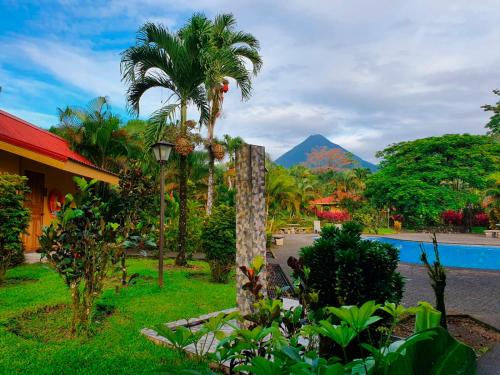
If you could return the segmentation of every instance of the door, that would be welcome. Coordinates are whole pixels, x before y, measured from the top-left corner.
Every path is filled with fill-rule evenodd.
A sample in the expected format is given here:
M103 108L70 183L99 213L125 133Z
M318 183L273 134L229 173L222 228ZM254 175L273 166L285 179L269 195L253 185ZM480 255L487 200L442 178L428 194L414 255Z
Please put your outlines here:
M31 213L31 220L27 230L27 234L23 236L23 240L26 251L31 252L39 249L39 238L42 232L43 215L44 207L44 192L45 190L44 175L42 174L30 171L25 171L25 175L28 179L28 185L31 191L27 197L26 207L30 209Z

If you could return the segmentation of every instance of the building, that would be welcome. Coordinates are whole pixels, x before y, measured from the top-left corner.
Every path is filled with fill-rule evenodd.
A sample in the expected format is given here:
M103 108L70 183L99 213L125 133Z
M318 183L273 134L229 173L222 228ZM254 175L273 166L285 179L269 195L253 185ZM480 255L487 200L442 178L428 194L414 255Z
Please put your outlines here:
M41 234L42 226L47 225L55 218L55 212L58 208L57 202L62 202L64 196L68 193L74 193L76 189L73 179L74 175L98 180L112 184L118 184L118 177L114 174L97 167L81 155L71 150L68 144L64 139L12 115L0 109L0 173L7 173L23 175L28 178L28 184L31 190L27 204L31 211L31 220L28 232L23 239L26 251L36 251L39 247L38 238Z

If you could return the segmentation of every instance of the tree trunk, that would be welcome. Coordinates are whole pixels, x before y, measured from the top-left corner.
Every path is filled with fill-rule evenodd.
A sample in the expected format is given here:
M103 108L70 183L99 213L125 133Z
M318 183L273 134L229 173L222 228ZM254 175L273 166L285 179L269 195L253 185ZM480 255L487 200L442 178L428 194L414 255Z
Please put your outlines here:
M218 97L219 93L218 88L212 92L213 98L211 104L209 123L207 124L208 130L207 138L208 144L209 163L208 176L208 184L207 201L206 212L207 216L211 215L213 206L215 185L214 176L214 167L215 159L214 155L212 151L212 144L214 137L214 132L215 124L220 108L220 100Z
M212 210L214 199L215 182L214 181L214 170L215 158L210 148L208 155L209 154L208 180L208 182L207 203L206 212L207 216L211 216Z
M72 310L71 335L75 335L77 331L77 327L79 326L80 316L80 294L77 283L71 283L70 287L72 299Z
M179 266L183 266L187 264L186 255L186 247L187 225L187 156L180 155L180 159L179 190L179 212L178 235L178 253L176 259L175 264Z

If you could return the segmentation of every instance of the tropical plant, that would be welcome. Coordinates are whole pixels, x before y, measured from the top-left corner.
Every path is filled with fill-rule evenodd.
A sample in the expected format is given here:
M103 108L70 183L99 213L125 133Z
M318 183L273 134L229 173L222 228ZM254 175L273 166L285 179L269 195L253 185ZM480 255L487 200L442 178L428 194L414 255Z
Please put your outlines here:
M283 210L291 213L292 214L298 214L300 211L302 199L295 180L285 168L274 165L269 165L266 177L266 209L270 217L277 212Z
M213 215L209 216L203 229L203 248L211 270L212 280L216 282L227 283L230 273L234 266L236 259L236 215L234 207L224 206L216 206L213 211Z
M12 174L0 173L0 285L2 284L7 268L11 265L12 259L18 255L23 253L23 248L21 235L24 233L28 226L30 218L30 210L24 206L26 199L26 195L29 191L26 177Z
M343 228L339 229L333 226L326 226L322 228L321 237L315 241L313 245L301 249L300 256L300 263L309 269L308 285L310 289L319 291L319 299L312 307L317 309L325 306L356 305L371 300L381 303L387 301L397 303L401 300L403 291L403 277L396 271L399 260L399 252L394 246L379 242L361 239L361 226L354 222L343 223Z
M443 328L447 329L446 311L445 302L446 274L445 268L442 266L440 258L436 233L433 233L432 242L433 242L434 258L432 265L430 263L425 249L422 243L420 243L421 255L420 259L424 264L427 269L429 278L431 279L431 285L435 294L436 304L436 308L441 314L440 323Z
M176 147L179 154L179 197L178 254L176 260L176 265L186 265L187 200L188 196L187 156L192 149L189 134L193 124L187 121L187 108L190 103L194 104L200 112L200 122L205 123L209 116L209 109L203 84L205 80L205 69L201 63L199 43L204 43L210 24L204 16L194 15L180 32L174 33L162 26L151 23L147 23L138 31L135 46L130 47L122 53L121 68L123 80L128 83L127 100L133 112L139 113L140 100L144 93L153 88L164 88L172 92L169 99L153 116L153 122L161 127L172 123L176 112L180 118L177 127L177 134Z
M365 204L353 213L353 220L357 222L367 229L369 233L373 233L377 234L382 223L382 218L379 210L371 205L369 204Z
M205 218L205 207L198 201L190 198L187 203L187 209L188 213L187 217L186 248L186 256L188 259L192 259L193 254L203 252L203 233ZM175 222L175 219L179 216L178 201L174 195L172 198L168 197L166 201L167 211L166 218L170 222L166 224L165 235L165 243L167 248L172 250L172 251L178 247L178 227Z
M244 63L248 62L252 65L254 74L258 73L262 65L262 60L258 52L259 48L259 41L251 34L235 30L236 20L232 14L223 14L215 17L208 30L208 39L206 45L202 47L203 51L200 55L202 64L206 68L205 85L210 111L207 127L208 128L207 145L209 156L208 192L207 201L207 215L211 215L214 198L214 162L216 157L215 148L219 144L214 138L214 132L216 121L221 114L224 94L228 91L229 85L228 78L234 79L241 92L243 100L249 99L251 90L251 76Z
M150 219L157 216L156 213L155 201L157 196L155 186L150 176L144 174L138 162L132 161L128 167L122 170L119 176L119 192L117 202L117 211L115 214L115 221L120 224L120 234L122 237L123 245L115 255L120 258L120 267L122 274L122 285L127 285L127 271L126 260L127 250L133 249L135 245L139 251L143 251L156 248L156 243L150 244L154 240L155 222Z
M266 325L258 325L252 328L239 328L223 315L206 324L217 332L220 340L215 352L207 355L209 359L233 374L244 372L257 375L286 374L317 375L389 375L412 374L446 374L451 373L463 375L475 373L476 358L473 349L452 338L447 331L438 326L440 313L436 311L427 303L421 303L416 307L408 308L389 302L382 305L369 301L360 306L327 307L330 317L314 323L300 318L300 306L293 312L285 311L280 301L264 300L257 304L259 308L272 312L272 317L261 311L262 316L268 315L272 321ZM398 323L409 315L416 315L416 324L414 333L406 339L393 340L393 332ZM172 331L166 332L166 337L173 343L174 347L183 347L193 344L197 348L196 340L186 327L177 332ZM318 354L317 347L318 338L328 338L333 344L342 349L343 354L341 358ZM389 327L377 341L366 333L373 325L382 320L382 316L388 316ZM283 329L285 317L296 313L295 321L300 327L288 335ZM356 347L359 354L355 359L350 359L347 348ZM232 327L234 331L227 336L222 328L224 325ZM204 337L208 337L209 328L202 327ZM235 314L229 318L235 321L242 319ZM190 374L202 374L194 370L189 370Z
M228 153L229 161L229 166L234 168L236 151L245 143L243 139L240 137L231 137L230 135L226 134L223 136L224 142L224 146L225 146Z
M73 149L86 157L96 165L102 168L117 172L124 166L128 157L139 154L139 146L120 125L120 119L115 115L111 113L109 98L105 97L97 97L91 100L85 108L73 107L68 106L64 109L58 108L58 115L60 123L58 127L53 127L51 131L65 138Z
M67 194L61 209L57 214L58 219L49 226L44 228L40 241L42 254L63 278L71 293L73 312L71 326L71 334L89 333L94 303L102 292L104 281L113 258L114 244L118 224L104 222L106 205L96 194L97 179L88 182L82 178L75 176L74 180L79 190L75 195Z

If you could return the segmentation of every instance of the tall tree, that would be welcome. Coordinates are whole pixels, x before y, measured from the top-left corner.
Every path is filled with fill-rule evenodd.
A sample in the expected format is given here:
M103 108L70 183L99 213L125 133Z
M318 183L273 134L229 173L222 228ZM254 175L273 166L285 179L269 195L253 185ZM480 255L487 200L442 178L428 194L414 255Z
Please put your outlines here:
M489 136L462 134L452 134L439 137L432 137L394 144L377 154L382 160L379 171L368 177L365 194L379 207L389 206L394 207L405 216L405 221L411 225L420 226L437 224L442 212L449 209L457 210L472 204L479 204L480 197L477 191L483 189L488 185L489 175L497 169L500 155L500 144Z
M207 206L207 215L211 214L214 197L214 163L216 157L214 139L214 131L216 122L221 113L224 93L228 91L229 78L234 79L241 92L242 100L250 98L251 84L251 75L244 63L249 62L252 66L254 75L258 73L262 65L262 60L259 54L259 42L253 35L240 31L235 31L236 21L232 14L223 14L215 17L211 27L207 45L201 55L202 63L206 68L205 84L210 108L210 113L207 125L208 129L207 146L209 153L209 166Z
M484 126L489 129L488 134L495 136L500 136L500 99L493 105L485 105L481 107L486 111L493 113L491 117L489 122ZM492 92L500 97L500 90L496 89Z
M179 220L177 265L187 265L186 253L188 178L187 159L190 150L188 136L190 124L187 120L187 108L190 103L196 106L200 112L200 123L206 123L209 113L206 95L203 85L205 78L205 70L201 63L200 52L200 45L207 43L203 40L209 32L210 24L205 17L195 14L181 32L173 33L161 25L147 23L138 31L135 46L130 47L122 53L121 68L123 80L129 84L127 99L132 111L138 114L139 110L140 99L145 92L153 88L165 88L172 93L168 101L154 115L154 122L161 124L172 121L175 115L179 116L179 136L177 140L176 149L180 154L179 159Z

